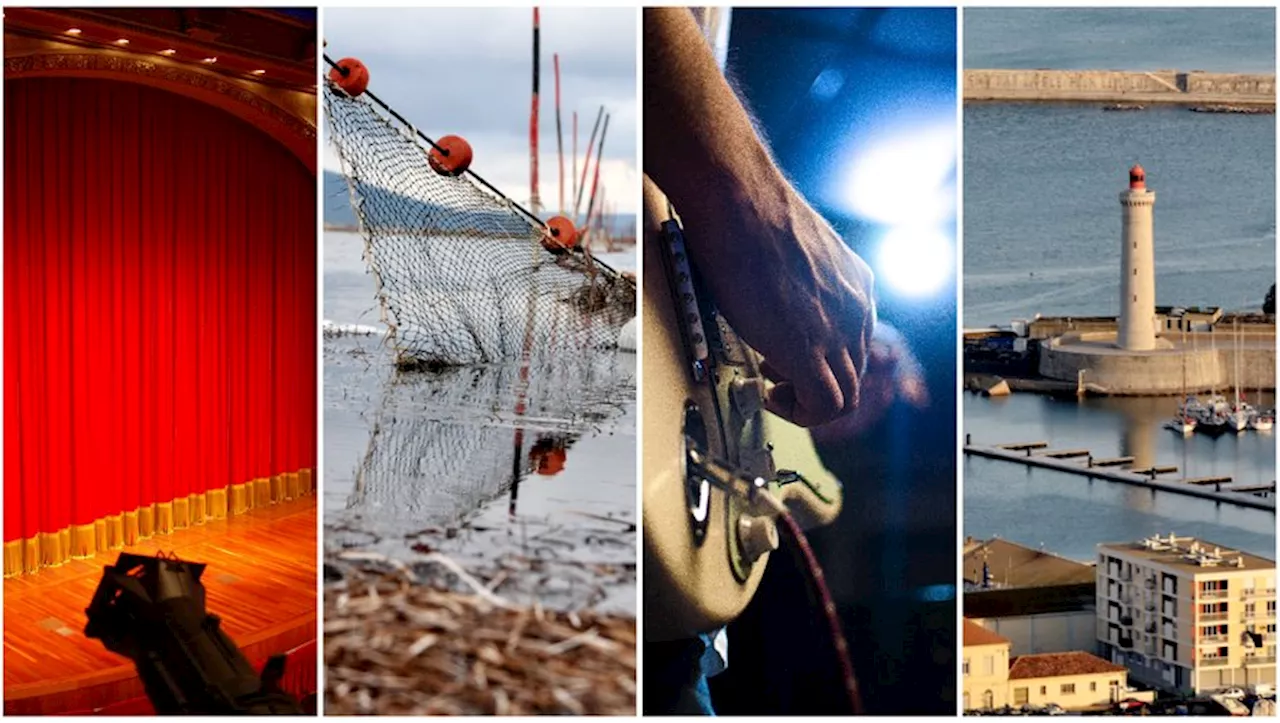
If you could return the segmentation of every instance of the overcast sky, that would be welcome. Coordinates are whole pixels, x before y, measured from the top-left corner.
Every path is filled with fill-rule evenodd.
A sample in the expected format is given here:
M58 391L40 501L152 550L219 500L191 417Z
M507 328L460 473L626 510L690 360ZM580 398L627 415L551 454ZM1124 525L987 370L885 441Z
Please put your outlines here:
M393 9L324 8L323 23L327 54L334 59L357 57L370 69L370 89L431 137L458 134L470 141L475 154L473 169L522 204L529 199L529 121L532 67L532 12L531 8ZM617 212L636 212L640 181L636 160L637 114L636 60L638 11L633 8L613 9L552 7L541 9L541 80L539 184L544 209L555 211L559 194L552 53L560 53L561 102L564 137L566 203L571 205L570 190L572 111L578 112L580 164L600 104L611 114L600 181ZM323 159L327 170L340 170L331 147Z

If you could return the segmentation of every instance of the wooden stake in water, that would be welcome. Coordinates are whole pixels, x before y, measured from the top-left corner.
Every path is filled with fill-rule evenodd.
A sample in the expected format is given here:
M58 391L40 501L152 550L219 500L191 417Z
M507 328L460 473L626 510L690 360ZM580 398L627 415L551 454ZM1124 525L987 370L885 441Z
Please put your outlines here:
M565 173L563 153L563 141L561 119L561 111L560 74L558 58L558 52L553 57L555 81L555 102L557 143L559 174L559 200L558 211L562 216L565 210L564 187L564 179Z

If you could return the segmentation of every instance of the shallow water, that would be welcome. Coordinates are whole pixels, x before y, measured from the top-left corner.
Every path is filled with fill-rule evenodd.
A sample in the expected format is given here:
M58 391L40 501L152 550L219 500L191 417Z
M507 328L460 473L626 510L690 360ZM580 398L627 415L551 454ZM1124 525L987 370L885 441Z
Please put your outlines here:
M513 600L569 608L590 607L635 614L636 513L635 354L616 351L584 353L550 361L523 374L517 363L462 367L430 372L396 372L383 334L332 334L325 338L325 549L330 560L350 549L381 554L412 564L424 553L441 552L487 580L499 580L496 592ZM371 277L364 273L359 239L349 234L326 235L325 318L334 324L379 327Z

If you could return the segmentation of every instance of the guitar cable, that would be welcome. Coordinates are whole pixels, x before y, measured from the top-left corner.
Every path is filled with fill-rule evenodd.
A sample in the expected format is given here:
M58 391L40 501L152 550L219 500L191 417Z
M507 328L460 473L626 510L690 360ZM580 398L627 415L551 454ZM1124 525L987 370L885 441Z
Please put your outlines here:
M799 524L783 503L766 492L755 495L756 499L761 500L774 511L794 542L793 553L800 557L807 572L812 591L819 599L840 666L847 697L852 715L863 715L864 711L859 688L847 641L834 599L826 582L825 575L813 549Z
M745 498L750 502L763 505L776 515L795 543L793 550L801 559L814 595L818 598L840 666L846 694L852 715L862 715L864 710L853 664L841 621L822 568L812 547L798 522L780 499L769 493L767 481L761 477L749 477L738 473L733 467L698 450L694 440L687 439L686 456L695 477L705 480L726 493Z

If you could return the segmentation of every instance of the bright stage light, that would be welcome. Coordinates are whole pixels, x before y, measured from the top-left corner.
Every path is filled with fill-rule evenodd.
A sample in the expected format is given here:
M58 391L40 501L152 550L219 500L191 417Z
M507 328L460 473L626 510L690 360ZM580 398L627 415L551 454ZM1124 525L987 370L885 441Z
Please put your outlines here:
M903 224L938 224L951 218L955 212L955 189L951 179L956 162L956 132L953 117L943 123L903 125L895 123L893 130L877 132L853 149L852 161L843 188L844 205L853 213L870 221L891 226Z
M882 236L876 249L873 270L876 275L877 285L882 286L894 293L909 297L923 297L934 293L945 287L953 272L955 255L954 247L949 236L936 228L925 226L899 226L891 229Z

